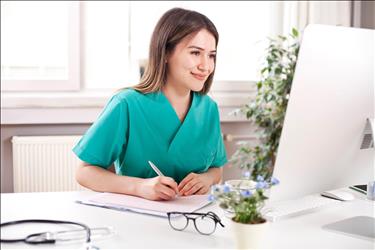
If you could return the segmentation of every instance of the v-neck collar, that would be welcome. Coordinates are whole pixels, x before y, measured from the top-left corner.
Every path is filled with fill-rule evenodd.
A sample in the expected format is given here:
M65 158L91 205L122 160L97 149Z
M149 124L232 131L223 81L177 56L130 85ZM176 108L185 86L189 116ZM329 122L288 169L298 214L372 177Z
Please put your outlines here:
M160 97L163 101L168 107L168 108L174 115L174 117L180 126L182 126L187 119L189 115L192 111L191 111L194 104L196 98L195 97L195 92L193 91L191 91L191 98L188 110L182 122L178 116L176 111L168 99L162 91L159 91L159 93Z
M189 123L192 115L193 115L196 99L196 94L195 92L191 92L192 96L192 98L189 109L183 121L181 122L175 110L167 98L161 90L159 93L159 97L162 101L167 106L170 111L171 114L173 114L176 124L179 124L178 128L171 141L168 148L168 152L169 152L173 149L176 142L178 146L178 139L181 135L185 129L185 128Z

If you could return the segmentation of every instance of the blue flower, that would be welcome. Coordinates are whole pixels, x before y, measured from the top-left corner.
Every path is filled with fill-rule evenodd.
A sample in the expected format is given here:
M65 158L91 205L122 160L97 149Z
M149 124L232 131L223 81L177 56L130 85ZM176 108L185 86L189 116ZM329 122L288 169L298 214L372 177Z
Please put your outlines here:
M241 193L242 196L246 198L251 197L253 195L251 191L249 190L242 190Z
M209 202L210 201L214 201L215 199L214 195L210 194L208 197Z
M259 175L258 175L256 180L258 181L256 182L263 182L264 181L264 177Z
M267 183L262 181L258 181L260 182L257 182L256 187L257 190L266 188L267 187Z
M251 174L250 171L245 171L243 174L243 175L245 178L249 178Z
M223 190L224 193L226 193L230 192L230 186L228 185L224 185Z
M271 183L272 185L276 185L280 183L281 182L277 179L273 177L272 176Z

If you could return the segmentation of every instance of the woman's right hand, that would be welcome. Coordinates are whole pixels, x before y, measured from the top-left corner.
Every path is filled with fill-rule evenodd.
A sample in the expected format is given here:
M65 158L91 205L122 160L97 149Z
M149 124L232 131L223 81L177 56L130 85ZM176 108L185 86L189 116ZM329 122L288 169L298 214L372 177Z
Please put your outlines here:
M170 200L174 198L175 198L176 194L178 194L178 186L177 184L172 178L164 176L159 176L152 178L142 179L137 188L137 195L144 198L151 200Z

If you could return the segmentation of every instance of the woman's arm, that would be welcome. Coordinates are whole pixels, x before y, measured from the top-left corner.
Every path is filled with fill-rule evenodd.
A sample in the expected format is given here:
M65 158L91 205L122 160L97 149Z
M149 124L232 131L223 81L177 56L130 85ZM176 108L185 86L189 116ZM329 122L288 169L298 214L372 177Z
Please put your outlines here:
M134 177L124 176L120 176L108 170L82 162L81 163L76 172L76 179L79 184L94 191L103 192L108 192L125 194L137 196L152 200L169 200L175 197L177 190L177 185L172 178L166 177L158 177L145 179Z
M136 186L140 183L140 179L135 177L119 176L114 173L114 172L95 166L88 164L82 161L76 172L76 179L79 184L87 188L100 192L109 192L127 194L135 194L136 190Z
M221 167L210 167L207 172L206 172L201 175L205 175L212 180L212 184L211 185L217 184L221 182L222 180L223 168Z

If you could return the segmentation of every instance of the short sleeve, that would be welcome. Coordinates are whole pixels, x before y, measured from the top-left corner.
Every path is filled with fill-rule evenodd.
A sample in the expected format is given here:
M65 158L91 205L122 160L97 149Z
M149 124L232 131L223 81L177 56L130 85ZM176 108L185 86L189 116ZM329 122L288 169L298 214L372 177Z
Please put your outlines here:
M81 139L73 149L73 151L81 160L90 164L104 168L109 168L120 155L121 153L126 147L128 132L128 110L126 100L120 100L117 96L113 96L97 119L86 132Z
M217 146L213 161L211 165L213 167L221 167L225 165L228 161L227 160L225 145L224 146L223 138L220 127L220 122L219 111L217 105L215 105L216 109L215 111L216 113L216 117L215 121L216 123L215 125L217 129L214 130L217 131Z

